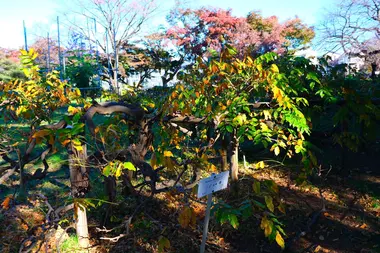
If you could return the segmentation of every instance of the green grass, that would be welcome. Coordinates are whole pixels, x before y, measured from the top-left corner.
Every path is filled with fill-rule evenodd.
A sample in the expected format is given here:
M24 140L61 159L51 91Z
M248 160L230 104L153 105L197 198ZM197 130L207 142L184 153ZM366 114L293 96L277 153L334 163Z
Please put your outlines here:
M67 239L60 245L60 249L62 253L71 252L80 252L80 248L78 238L76 235L72 235Z

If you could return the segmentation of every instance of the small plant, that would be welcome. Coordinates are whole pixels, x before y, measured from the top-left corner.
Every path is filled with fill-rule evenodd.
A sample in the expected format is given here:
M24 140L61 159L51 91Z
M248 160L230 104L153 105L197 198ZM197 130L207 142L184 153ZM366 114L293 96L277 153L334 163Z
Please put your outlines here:
M76 235L72 235L67 239L60 245L60 249L62 253L69 252L79 252L81 249L79 245L78 237Z

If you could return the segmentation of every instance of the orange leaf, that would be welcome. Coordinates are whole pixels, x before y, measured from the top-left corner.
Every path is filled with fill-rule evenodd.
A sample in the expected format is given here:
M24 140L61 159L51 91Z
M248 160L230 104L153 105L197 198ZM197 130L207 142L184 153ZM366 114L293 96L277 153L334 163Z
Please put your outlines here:
M50 130L48 129L44 129L40 130L34 133L32 137L35 138L42 137L46 136L50 134Z
M60 143L64 146L65 146L72 141L68 139L63 141Z
M2 208L6 210L9 209L10 201L12 198L12 196L9 196L5 198L5 199L1 204Z
M54 139L53 135L50 135L49 138L49 143L50 145L54 145L55 140Z

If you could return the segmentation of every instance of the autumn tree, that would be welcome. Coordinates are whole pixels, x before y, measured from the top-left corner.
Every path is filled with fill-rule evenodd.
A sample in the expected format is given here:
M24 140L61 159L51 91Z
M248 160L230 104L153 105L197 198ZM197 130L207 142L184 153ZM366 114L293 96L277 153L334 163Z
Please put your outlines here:
M59 56L60 49L59 49L57 41L47 37L38 37L34 43L30 45L30 48L33 48L38 55L36 62L40 67L43 71L47 72L55 69L59 69L60 59L59 60L60 54ZM63 48L61 48L61 52L64 52Z
M173 10L168 18L169 23L171 24L166 33L169 40L182 51L183 51L187 61L193 62L197 56L202 56L211 48L220 51L222 43L229 43L238 49L241 55L256 55L271 51L275 51L281 54L287 49L295 49L310 42L314 35L313 29L302 23L300 19L296 18L280 23L277 17L273 16L268 18L263 18L259 12L252 12L246 17L236 17L232 15L230 10L207 8L202 8L197 10L185 9L177 9Z
M320 25L321 35L321 41L326 48L330 51L337 51L342 50L346 56L361 57L370 64L373 78L378 66L378 61L380 53L378 47L376 47L380 38L380 5L378 1L374 0L341 0L336 6L335 8L327 13L324 22Z
M297 17L296 18L287 20L281 23L277 16L264 17L258 12L250 12L246 20L249 25L248 30L246 30L250 48L249 49L251 55L257 54L274 51L280 54L284 53L286 51L300 49L308 45L314 37L314 33L313 28L302 22L302 20Z

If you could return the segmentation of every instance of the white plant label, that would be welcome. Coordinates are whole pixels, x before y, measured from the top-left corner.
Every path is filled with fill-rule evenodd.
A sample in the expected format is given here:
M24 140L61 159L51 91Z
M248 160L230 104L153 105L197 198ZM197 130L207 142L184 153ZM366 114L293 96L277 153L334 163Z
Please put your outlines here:
M200 198L207 195L221 190L227 188L229 175L229 171L225 171L221 173L216 175L213 175L207 178L200 180L198 188L198 198Z

